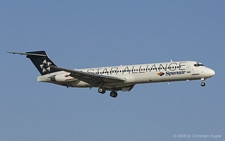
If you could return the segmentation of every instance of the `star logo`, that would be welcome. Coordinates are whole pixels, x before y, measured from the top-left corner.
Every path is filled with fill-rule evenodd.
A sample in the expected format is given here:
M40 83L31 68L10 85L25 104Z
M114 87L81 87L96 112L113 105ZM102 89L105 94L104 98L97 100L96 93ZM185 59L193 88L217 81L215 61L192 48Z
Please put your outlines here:
M46 60L46 58L40 66L41 70L42 68L42 73L44 73L48 71L49 73L50 71L50 66L52 63L51 62L47 62Z
M159 72L158 74L159 76L163 76L165 74L163 72Z

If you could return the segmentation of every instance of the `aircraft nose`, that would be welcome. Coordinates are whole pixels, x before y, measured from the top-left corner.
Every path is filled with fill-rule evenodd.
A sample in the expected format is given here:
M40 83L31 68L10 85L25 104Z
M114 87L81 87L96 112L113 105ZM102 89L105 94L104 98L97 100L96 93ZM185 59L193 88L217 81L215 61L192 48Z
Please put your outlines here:
M211 69L210 70L209 72L210 76L214 76L215 75L215 71Z

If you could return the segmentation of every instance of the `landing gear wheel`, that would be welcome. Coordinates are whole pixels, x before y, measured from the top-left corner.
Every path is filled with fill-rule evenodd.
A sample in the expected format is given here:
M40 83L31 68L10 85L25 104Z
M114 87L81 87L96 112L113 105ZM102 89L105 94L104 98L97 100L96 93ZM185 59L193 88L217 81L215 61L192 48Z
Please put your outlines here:
M112 91L111 90L110 95L111 97L116 98L118 94L116 93L118 92Z
M105 89L100 87L98 90L99 93L103 94L107 91Z
M206 85L204 81L203 83L202 81L201 86L205 86Z

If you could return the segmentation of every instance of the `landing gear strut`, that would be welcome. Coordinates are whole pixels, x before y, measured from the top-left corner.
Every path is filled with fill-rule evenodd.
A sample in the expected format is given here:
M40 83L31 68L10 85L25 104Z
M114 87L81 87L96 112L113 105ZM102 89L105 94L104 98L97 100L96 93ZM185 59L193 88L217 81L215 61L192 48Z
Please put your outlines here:
M111 90L110 95L111 97L116 98L118 94L116 93L118 92L112 91Z
M100 87L98 90L99 93L103 94L107 91L105 89Z

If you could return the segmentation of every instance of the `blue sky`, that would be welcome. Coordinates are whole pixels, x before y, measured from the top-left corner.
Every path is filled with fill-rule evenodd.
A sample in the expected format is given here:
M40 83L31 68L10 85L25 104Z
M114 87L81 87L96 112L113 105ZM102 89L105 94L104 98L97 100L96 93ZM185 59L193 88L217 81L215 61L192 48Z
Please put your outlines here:
M165 140L169 141L178 140L172 136L181 134L192 135L222 135L219 139L207 138L203 140L224 140L225 134L225 93L224 77L225 29L225 1L210 1L204 0L192 1L151 1L147 0L137 1L120 0L108 1L97 0L93 1L45 1L22 0L18 1L8 1L2 0L0 7L0 47L1 78L0 109L0 141L39 141L86 140L98 141L102 140L113 141L135 141L139 140L148 141L152 140L157 141ZM217 74L212 78L207 80L204 88L200 86L201 81L175 82L170 84L164 83L137 85L129 92L120 92L116 99L111 98L108 92L104 95L99 94L96 88L91 89L67 88L45 83L39 83L35 80L39 73L30 61L24 56L7 54L8 51L16 51L23 52L45 50L49 56L58 66L72 69L127 64L149 63L169 61L196 60L215 70ZM200 140L193 137L182 140Z

